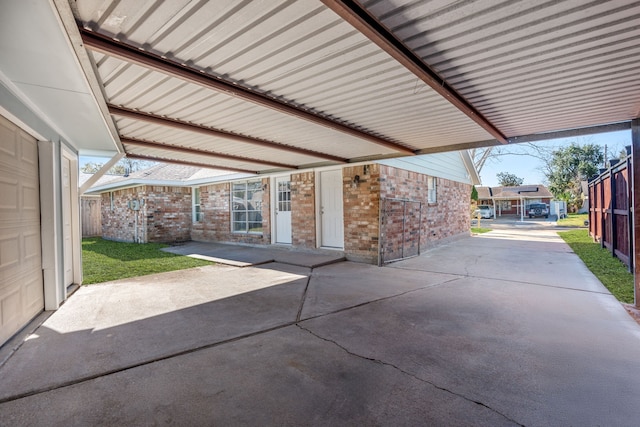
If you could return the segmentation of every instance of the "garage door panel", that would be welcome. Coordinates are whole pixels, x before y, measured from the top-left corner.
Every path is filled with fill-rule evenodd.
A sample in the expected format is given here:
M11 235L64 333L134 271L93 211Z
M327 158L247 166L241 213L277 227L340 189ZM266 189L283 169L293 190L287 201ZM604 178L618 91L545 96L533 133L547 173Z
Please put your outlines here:
M37 172L38 162L37 145L31 143L32 138L28 135L24 133L19 131L18 138L18 142L20 157L21 166L23 170L27 170L31 172Z
M0 345L16 333L44 308L43 280L42 275L38 165L37 144L35 140L0 115Z
M0 123L0 153L6 162L12 159L16 162L18 155L18 146L16 136L16 131L14 126L5 120L3 119Z
M23 326L23 312L22 293L18 288L14 292L4 295L0 301L0 342L4 342Z
M24 245L23 243L24 252L23 259L26 264L29 265L33 264L35 262L38 266L40 263L41 256L40 237L39 233L33 232L24 233L23 237Z
M30 216L39 216L39 195L38 188L34 185L28 184L30 185L22 185L22 209L23 215Z
M25 304L24 308L26 315L30 318L39 313L44 305L44 301L42 281L38 279L34 279L23 285L23 293ZM30 275L35 276L38 272L34 270Z
M6 221L5 215L13 213L17 214L19 210L18 206L19 196L18 179L11 179L0 177L0 213Z
M12 269L16 268L18 266L20 258L20 235L17 233L13 234L5 233L0 240L0 278L5 279L5 273Z

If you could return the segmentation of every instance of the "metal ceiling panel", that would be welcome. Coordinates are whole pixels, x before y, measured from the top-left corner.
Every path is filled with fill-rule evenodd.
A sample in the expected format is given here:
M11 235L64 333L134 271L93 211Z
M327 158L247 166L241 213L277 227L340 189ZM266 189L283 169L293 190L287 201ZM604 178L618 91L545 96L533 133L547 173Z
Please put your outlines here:
M167 160L179 161L185 164L197 164L206 167L206 166L217 169L226 169L234 171L252 173L263 173L269 171L277 170L279 169L255 163L213 158L205 155L194 153L177 153L159 149L134 146L124 143L124 144L128 154L156 160L160 161Z
M368 10L501 130L509 136L525 135L561 129L570 129L629 120L640 113L637 77L640 72L639 40L640 36L640 2L634 0L592 1L575 0L542 2L513 1L469 2L441 1L437 2L393 0L366 3Z
M138 121L125 118L118 118L116 122L123 138L131 138L156 142L161 142L179 147L192 148L196 150L213 151L227 154L296 165L315 164L326 160L321 158L303 155L286 151L257 147L222 138L217 138L197 133L180 130L168 127L157 126Z
M325 6L314 0L296 1L253 1L222 5L215 2L160 4L149 2L133 7L126 1L84 1L78 3L77 16L86 27L211 74L242 85L368 132L419 150L438 145L491 139L491 136L413 75ZM227 96L211 92L205 97L201 88L96 52L95 59L112 103L293 145L311 147L347 158L356 158L397 155L393 150L287 117ZM442 128L457 127L461 132L448 133L446 142L442 140Z
M109 103L249 137L351 159L373 158L401 155L406 148L417 151L477 145L496 138L500 141L540 133L627 121L640 114L637 77L640 72L640 0L468 1L442 0L376 0L357 2L302 0L186 1L80 0L70 3L81 26L145 52L149 52L226 84L226 90L204 86L169 72L94 49L92 54ZM227 154L304 165L327 161L304 154L279 151L115 116L120 133L127 137L223 152ZM245 90L271 101L265 104L238 94ZM421 74L409 62L415 59L427 74ZM413 57L406 62L395 50ZM347 8L354 15L340 13L339 8ZM290 114L290 109L302 111L302 115ZM377 144L376 137L391 144Z

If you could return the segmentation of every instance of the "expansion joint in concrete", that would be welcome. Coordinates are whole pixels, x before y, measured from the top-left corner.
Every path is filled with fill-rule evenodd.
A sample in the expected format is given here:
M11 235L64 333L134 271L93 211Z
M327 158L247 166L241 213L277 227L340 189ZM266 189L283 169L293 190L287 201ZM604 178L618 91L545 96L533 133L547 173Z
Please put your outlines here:
M308 290L313 272L313 267L312 267L309 274L307 278L306 284L301 299L297 313L296 320L298 323L301 319L302 311L305 303Z
M296 322L296 326L302 330L319 339L332 344L351 356L378 364L390 367L416 380L429 385L437 389L463 399L467 401L483 407L495 413L509 421L519 426L524 427L524 425L514 420L508 416L480 401L473 399L424 379L404 370L398 366L389 362L355 353L340 344L336 341L322 336L303 326Z

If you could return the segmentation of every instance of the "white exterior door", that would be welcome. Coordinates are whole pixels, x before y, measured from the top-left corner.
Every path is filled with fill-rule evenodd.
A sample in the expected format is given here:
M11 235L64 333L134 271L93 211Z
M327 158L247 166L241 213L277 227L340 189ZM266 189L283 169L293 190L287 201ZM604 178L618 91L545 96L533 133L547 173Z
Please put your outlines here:
M63 155L62 160L62 199L63 207L62 211L63 225L63 247L64 285L67 286L73 282L73 230L72 223L71 170L71 161Z
M274 207L275 209L276 243L287 244L292 244L291 215L291 190L290 177L279 177L275 179L275 198L276 202Z
M320 171L320 206L321 246L335 248L344 248L343 204L342 179L342 170Z
M25 325L44 308L44 297L41 254L40 219L38 153L36 140L25 133L12 123L0 115L0 345L5 342Z

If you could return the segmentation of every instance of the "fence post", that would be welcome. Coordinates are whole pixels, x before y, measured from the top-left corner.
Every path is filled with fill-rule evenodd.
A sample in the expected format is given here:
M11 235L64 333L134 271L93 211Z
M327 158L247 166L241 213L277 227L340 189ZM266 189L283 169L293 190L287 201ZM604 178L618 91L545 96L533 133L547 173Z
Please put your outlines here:
M634 268L634 299L636 308L640 308L640 267L636 257L636 251L640 244L640 221L637 220L640 218L640 132L640 118L634 118L631 123L631 130L632 148L631 161L633 173L633 190L632 192L633 196L631 201L633 208L633 238L634 244L633 248Z
M601 248L605 248L606 228L606 221L605 216L606 212L606 208L604 205L604 179L601 179L599 186L599 196L600 224L601 238L600 245L601 243Z
M610 168L610 192L611 190L610 203L611 207L610 212L610 219L611 227L610 225L611 235L611 253L614 258L615 256L615 250L617 246L617 224L615 210L617 201L616 192L616 181L615 174L613 168Z
M634 227L633 204L633 173L631 159L631 154L628 150L626 159L627 169L627 206L628 216L627 220L628 224L628 245L629 261L628 266L629 272L633 273L635 265L634 249Z

